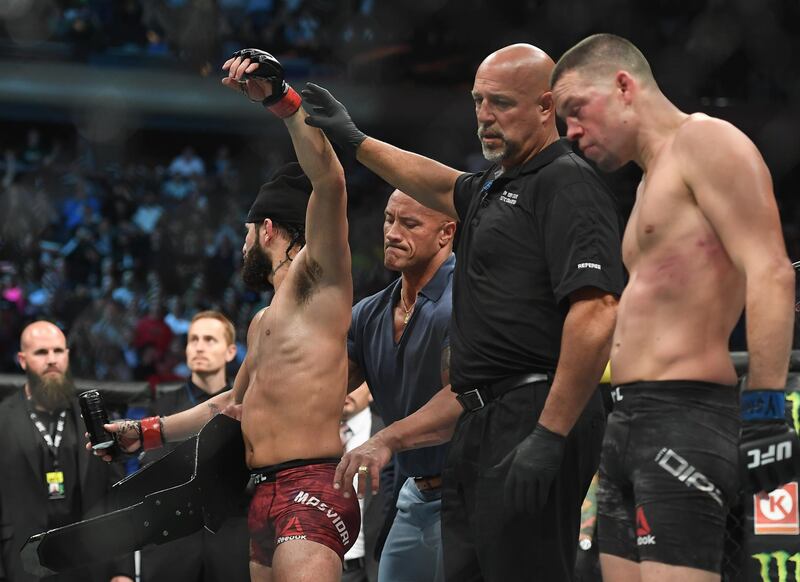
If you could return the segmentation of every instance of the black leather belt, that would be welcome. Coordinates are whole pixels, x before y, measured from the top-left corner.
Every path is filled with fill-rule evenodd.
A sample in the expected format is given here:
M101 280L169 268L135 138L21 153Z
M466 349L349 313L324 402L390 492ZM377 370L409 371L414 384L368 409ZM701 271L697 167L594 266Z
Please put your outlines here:
M549 378L548 374L542 373L528 373L509 377L491 384L480 386L464 392L457 395L457 400L466 412L472 412L481 409L492 400L509 391L531 384L542 382L546 382Z
M356 570L361 570L365 568L366 562L364 557L359 557L361 558L356 558L345 560L343 566L343 572L348 572Z

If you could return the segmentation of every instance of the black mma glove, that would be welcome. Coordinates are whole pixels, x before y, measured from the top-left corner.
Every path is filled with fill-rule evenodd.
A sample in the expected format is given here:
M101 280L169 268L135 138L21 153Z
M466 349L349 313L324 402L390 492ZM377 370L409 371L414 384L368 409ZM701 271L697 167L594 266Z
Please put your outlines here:
M322 87L308 82L306 88L300 92L307 105L306 109L308 116L305 120L305 124L322 129L329 140L346 149L351 149L354 153L367 136L356 127L345 107L331 95L331 93Z
M302 102L300 96L285 81L284 69L278 60L268 52L258 49L250 48L239 50L232 54L231 58L249 59L253 62L260 64L254 72L243 74L243 79L254 78L262 78L271 84L272 94L261 101L262 105L267 108L280 118L285 118L294 114L299 108Z
M500 464L511 463L505 487L505 494L511 506L516 510L534 513L546 503L552 485L559 471L565 448L566 438L549 430L538 423L533 432L515 447Z
M761 491L769 492L794 479L800 474L800 443L797 435L788 423L785 416L785 395L783 391L769 390L745 390L741 395L742 417L742 426L740 444L740 466L743 472L742 480L747 490L754 493Z

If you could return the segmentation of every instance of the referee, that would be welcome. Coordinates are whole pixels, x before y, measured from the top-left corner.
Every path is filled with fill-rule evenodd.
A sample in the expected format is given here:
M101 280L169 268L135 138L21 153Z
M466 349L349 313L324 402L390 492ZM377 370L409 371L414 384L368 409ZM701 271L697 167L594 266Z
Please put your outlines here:
M613 197L589 165L573 153L568 143L558 136L549 76L554 65L550 57L532 45L511 45L488 56L478 68L472 91L483 155L493 164L485 171L469 175L364 135L356 128L343 106L322 88L310 84L303 94L315 111L306 122L323 129L331 140L355 150L358 160L395 187L412 194L422 203L461 221L453 288L450 380L464 411L458 419L443 473L442 528L446 580L454 582L525 580L572 580L582 501L598 465L604 422L601 398L596 388L608 358L618 299L623 283L618 216Z

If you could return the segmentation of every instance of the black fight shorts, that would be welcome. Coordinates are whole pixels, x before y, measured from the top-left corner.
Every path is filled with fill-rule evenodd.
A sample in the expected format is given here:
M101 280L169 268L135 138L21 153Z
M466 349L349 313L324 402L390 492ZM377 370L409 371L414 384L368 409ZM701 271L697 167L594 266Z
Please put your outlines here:
M696 381L633 382L613 389L614 409L609 417L603 445L598 492L598 545L600 552L639 562L648 561L720 572L722 560L726 519L729 504L734 500L738 489L738 446L740 423L738 392L736 387Z

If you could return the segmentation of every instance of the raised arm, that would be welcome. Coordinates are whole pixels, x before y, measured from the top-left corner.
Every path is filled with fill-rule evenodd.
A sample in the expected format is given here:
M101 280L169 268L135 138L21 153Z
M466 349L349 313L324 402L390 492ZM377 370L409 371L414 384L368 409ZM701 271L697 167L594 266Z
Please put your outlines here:
M236 53L222 66L229 74L222 81L225 86L245 93L251 100L260 101L285 122L290 134L298 160L313 187L307 210L305 258L322 283L326 281L337 283L350 278L350 257L346 211L346 189L343 169L324 133L304 123L307 115L300 105L299 95L285 83L283 70L279 62L268 53L255 49L245 49Z
M346 189L343 169L330 144L322 131L304 124L307 113L302 108L293 116L285 119L300 163L312 183L313 191L309 200L306 219L306 257L321 266L322 280L328 279L337 282L351 278L351 257L348 240L348 225L346 211Z
M302 94L310 113L305 123L322 129L331 141L344 148L354 151L359 161L395 188L407 193L425 206L458 219L452 197L456 179L462 172L420 155L406 151L363 134L354 124L345 107L324 88L309 82Z

